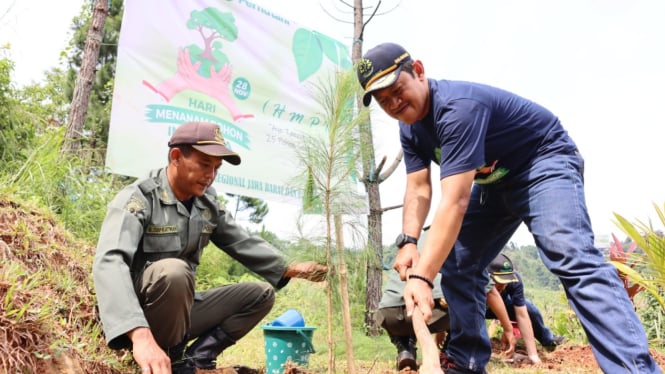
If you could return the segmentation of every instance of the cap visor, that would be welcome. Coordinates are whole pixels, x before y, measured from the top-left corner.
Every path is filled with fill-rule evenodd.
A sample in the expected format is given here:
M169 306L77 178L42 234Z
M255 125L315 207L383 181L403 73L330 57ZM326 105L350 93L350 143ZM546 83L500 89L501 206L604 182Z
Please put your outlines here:
M376 91L386 88L394 84L398 78L402 68L401 64L394 70L380 78L374 81L369 85L367 87L363 99L364 106L368 106L371 101L371 94Z
M517 282L519 281L517 277L514 273L509 273L511 274L494 274L492 275L492 279L497 283L501 284L505 284Z
M222 157L226 161L234 165L238 165L241 163L241 159L238 154L223 146L218 144L209 144L207 145L192 145L193 148L201 152L210 156L218 157Z

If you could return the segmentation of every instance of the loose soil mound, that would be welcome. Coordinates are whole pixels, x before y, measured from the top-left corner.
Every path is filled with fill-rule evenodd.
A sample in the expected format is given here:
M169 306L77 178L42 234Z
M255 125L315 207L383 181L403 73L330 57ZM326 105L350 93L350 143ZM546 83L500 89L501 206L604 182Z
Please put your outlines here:
M93 334L99 326L96 314L90 274L94 247L75 239L46 213L12 202L0 195L0 301L0 372L7 373L23 372L36 373L121 373L110 368L106 361L114 354L105 348L102 336Z

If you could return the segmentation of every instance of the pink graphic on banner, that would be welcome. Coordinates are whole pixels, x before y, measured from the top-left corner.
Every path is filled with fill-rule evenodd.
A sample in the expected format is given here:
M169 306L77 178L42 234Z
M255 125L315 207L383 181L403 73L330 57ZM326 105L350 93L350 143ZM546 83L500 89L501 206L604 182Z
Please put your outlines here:
M232 66L227 63L218 71L216 71L214 65L210 65L210 77L206 77L199 75L199 70L201 62L192 63L188 48L180 51L178 56L177 71L175 75L155 86L144 80L143 84L161 96L168 102L178 93L185 90L193 90L204 94L215 99L226 107L232 116L234 122L243 118L253 118L254 114L243 114L230 96L228 87L231 81Z

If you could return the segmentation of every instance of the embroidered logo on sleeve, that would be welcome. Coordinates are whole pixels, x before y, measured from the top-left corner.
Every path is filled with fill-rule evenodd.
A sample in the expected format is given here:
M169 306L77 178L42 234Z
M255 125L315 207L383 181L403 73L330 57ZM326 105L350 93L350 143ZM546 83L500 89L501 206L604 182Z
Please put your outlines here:
M146 205L145 205L144 201L136 196L131 196L124 209L131 214L136 215L146 209Z

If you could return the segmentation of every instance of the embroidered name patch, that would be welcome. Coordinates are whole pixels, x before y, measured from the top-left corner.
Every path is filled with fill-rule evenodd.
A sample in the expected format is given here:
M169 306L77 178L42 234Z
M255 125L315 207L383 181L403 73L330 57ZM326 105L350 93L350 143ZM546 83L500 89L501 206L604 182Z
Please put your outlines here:
M178 232L177 227L178 226L172 225L168 226L148 226L146 230L147 235L148 234L169 234L176 233Z

